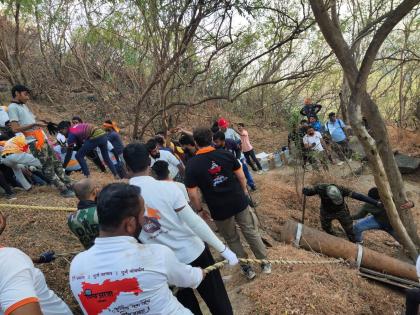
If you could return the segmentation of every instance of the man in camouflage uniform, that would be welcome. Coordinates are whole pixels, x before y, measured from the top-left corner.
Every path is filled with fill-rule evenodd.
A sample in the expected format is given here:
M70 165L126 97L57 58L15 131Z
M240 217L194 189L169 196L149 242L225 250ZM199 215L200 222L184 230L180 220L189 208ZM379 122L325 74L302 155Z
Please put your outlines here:
M77 211L68 217L68 225L72 233L76 235L84 247L86 249L90 248L94 243L95 238L99 235L99 227L96 206L97 187L91 179L87 178L79 181L73 185L76 195L79 200Z
M12 88L12 95L13 99L8 108L9 117L12 130L16 133L21 132L28 138L29 137L35 138L35 142L31 143L30 148L33 155L41 162L43 172L47 180L59 189L63 197L74 197L74 193L71 189L71 179L65 175L61 162L57 159L53 150L48 143L47 138L42 128L46 127L45 122L37 122L35 116L25 104L29 99L30 90L26 87L22 85L17 85Z
M321 198L320 215L321 226L323 230L328 233L334 235L331 222L335 219L338 220L345 231L349 240L355 243L355 235L353 229L353 223L346 203L343 197L348 197L380 207L382 206L381 202L369 197L352 191L344 187L332 184L319 184L312 187L305 187L302 191L304 195L309 196L317 195Z

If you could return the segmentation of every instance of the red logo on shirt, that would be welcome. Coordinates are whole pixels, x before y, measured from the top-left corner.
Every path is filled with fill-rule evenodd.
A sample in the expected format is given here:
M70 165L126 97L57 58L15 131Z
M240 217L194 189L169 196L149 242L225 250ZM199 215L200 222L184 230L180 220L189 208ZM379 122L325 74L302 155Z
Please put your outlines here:
M108 279L101 284L95 284L84 282L82 282L82 292L78 295L84 308L89 315L97 315L108 308L111 304L115 302L117 298L122 292L133 293L137 295L143 292L140 287L138 282L136 278L127 278L125 279L112 281Z

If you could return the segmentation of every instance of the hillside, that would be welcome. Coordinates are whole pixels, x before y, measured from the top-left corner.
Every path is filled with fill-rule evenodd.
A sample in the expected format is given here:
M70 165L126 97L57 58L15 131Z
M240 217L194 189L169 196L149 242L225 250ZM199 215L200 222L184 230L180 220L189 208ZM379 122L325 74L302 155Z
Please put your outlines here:
M300 266L274 267L271 275L258 274L256 280L249 282L240 275L238 269L224 269L223 273L227 288L236 314L377 314L400 314L404 301L402 292L366 280L358 276L357 270L344 265L327 265L311 266ZM263 175L254 175L259 190L252 194L258 205L257 210L263 228L273 244L268 256L273 259L277 258L309 260L321 259L318 254L300 250L276 241L280 227L286 220L301 218L301 203L296 193L296 170L292 165L270 171ZM46 250L53 249L58 253L78 251L82 249L77 240L69 231L66 224L67 213L51 211L8 210L3 211L8 214L8 226L2 236L2 245L18 247L33 257ZM46 276L49 286L70 305L75 314L81 314L69 290L68 283L68 272L71 256L59 258L52 263L39 266ZM18 192L18 199L13 203L32 205L54 205L76 207L76 199L62 199L52 187L33 188L30 193ZM285 144L287 133L251 125L248 129L257 149L271 152ZM342 184L361 192L365 192L374 184L371 175L364 175L348 178L349 170L346 166L333 166L328 180ZM367 232L365 246L395 257L404 257L400 247L395 247L390 237L382 232ZM320 230L319 217L319 198L307 198L307 224ZM407 189L415 203L420 205L420 197L419 193L420 181L413 176L407 179ZM93 176L100 187L113 181L112 176L93 171ZM56 120L63 117L52 112L46 113L38 105L36 112L43 118ZM193 122L197 122L196 117L190 116L186 121L186 126L194 126ZM316 175L307 173L305 183L310 183ZM355 211L359 204L355 202L350 202L351 210ZM416 222L420 223L420 214L416 210L415 217ZM75 180L82 178L81 174L75 174L71 176ZM358 168L358 162L351 162L351 168ZM407 141L416 140L416 137L406 137ZM402 149L408 146L399 142ZM420 152L414 150L415 155ZM233 121L239 120L234 117Z

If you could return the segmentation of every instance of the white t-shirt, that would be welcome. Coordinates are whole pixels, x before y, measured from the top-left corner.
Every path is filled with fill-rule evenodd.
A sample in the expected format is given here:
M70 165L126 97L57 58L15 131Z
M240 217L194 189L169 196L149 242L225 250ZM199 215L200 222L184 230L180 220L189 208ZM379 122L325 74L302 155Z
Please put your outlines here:
M186 187L183 183L178 182L174 182L179 189L180 189L184 196L187 202L190 202L190 200Z
M7 112L7 110L5 106L0 106L0 126L3 127L4 127L6 122L9 121L9 116Z
M168 164L169 173L169 177L172 179L176 177L179 171L178 166L181 162L170 152L165 150L159 150L160 154L160 158L155 159L151 156L151 165L149 166L153 166L155 162L161 160L166 161L169 165Z
M99 237L95 239L95 243L90 249L79 254L72 261L69 274L70 286L74 296L85 314L112 315L118 314L177 315L191 315L192 313L181 305L169 289L168 284L180 287L189 287L196 288L202 280L202 272L200 268L195 268L179 262L172 251L165 246L154 244L145 245L138 242L135 238L128 236L119 236L115 237Z
M175 210L186 206L187 202L183 194L174 182L158 181L149 176L138 176L130 179L129 184L141 187L141 195L145 202L146 207L145 216L146 222L143 226L139 238L144 244L148 244L152 243L165 245L173 250L179 261L187 264L192 262L201 255L205 247L204 243L191 229L185 222L181 220Z
M321 143L322 135L317 131L316 130L313 136L309 136L308 134L303 137L303 143L309 145L311 150L320 152L324 151L324 149ZM312 145L314 142L316 146L312 147Z
M52 291L47 286L44 276L40 270L34 267L32 260L25 254L21 251L15 248L0 248L0 315L7 314L11 312L18 307L29 303L38 302L44 315L71 315L72 313L66 304Z

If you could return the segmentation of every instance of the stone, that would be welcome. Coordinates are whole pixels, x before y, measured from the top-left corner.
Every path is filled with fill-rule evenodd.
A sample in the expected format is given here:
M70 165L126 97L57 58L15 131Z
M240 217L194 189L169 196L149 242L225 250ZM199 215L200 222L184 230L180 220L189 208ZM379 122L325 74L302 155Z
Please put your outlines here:
M419 168L420 164L420 159L408 156L408 155L397 153L394 157L401 173L404 174L409 174L413 173Z

